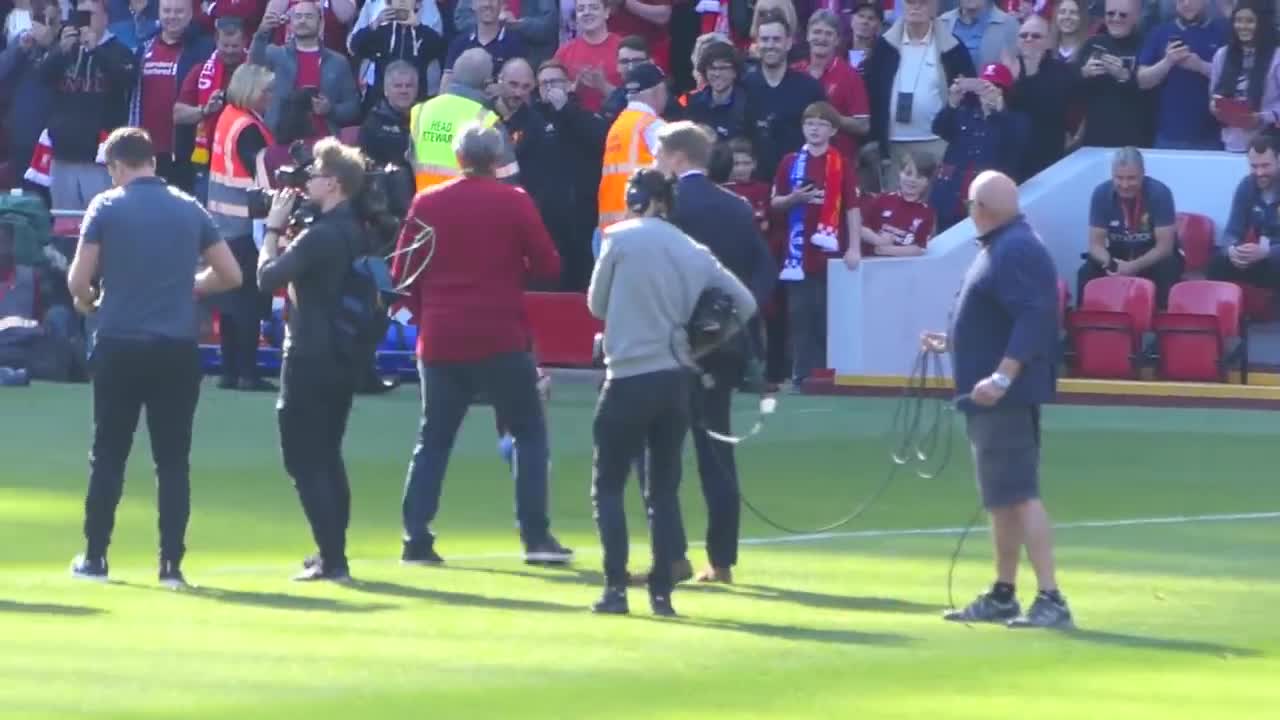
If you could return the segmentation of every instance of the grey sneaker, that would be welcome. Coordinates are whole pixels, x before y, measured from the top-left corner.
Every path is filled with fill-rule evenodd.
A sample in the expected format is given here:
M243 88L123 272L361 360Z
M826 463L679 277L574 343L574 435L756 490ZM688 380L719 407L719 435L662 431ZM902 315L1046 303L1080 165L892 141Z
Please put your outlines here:
M1037 595L1031 606L1025 615L1021 615L1007 622L1010 628L1033 628L1066 629L1074 627L1072 616L1064 597L1060 603L1042 593Z
M980 594L971 604L962 609L954 609L944 613L944 619L952 622L974 623L981 622L1002 623L1009 622L1018 617L1020 613L1020 606L1016 599L1003 602L996 600L991 592Z

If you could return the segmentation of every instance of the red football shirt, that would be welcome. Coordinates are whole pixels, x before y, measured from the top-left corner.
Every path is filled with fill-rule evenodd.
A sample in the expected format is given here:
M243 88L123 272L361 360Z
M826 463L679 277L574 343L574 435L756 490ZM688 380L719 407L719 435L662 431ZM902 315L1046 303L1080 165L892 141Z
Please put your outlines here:
M877 195L864 201L862 215L864 227L877 233L886 232L893 236L895 244L902 246L915 245L923 249L932 237L936 221L936 212L925 203L907 200L898 192ZM869 257L875 255L873 246L863 242L863 255Z
M630 12L624 4L620 5L611 11L607 23L608 30L622 38L632 35L644 37L648 43L651 56L655 63L666 72L670 73L670 35L669 31L670 21L660 24L653 23ZM656 6L673 6L673 0L636 0L642 4Z
M835 56L819 79L828 100L840 114L849 117L869 116L869 102L865 84L859 73L843 58ZM833 144L848 158L855 160L858 156L859 146L858 137L841 130L833 140ZM794 64L793 69L808 74L811 62L807 59Z
M593 45L580 36L560 47L555 56L566 67L571 81L576 81L583 70L594 66L602 68L607 81L612 85L619 87L622 83L622 78L617 68L617 56L622 37L614 33L608 33L603 42ZM605 99L604 94L597 89L579 85L575 91L581 106L589 112L599 112Z
M409 286L407 303L419 328L417 355L427 363L473 362L504 353L528 351L532 342L532 331L522 303L527 280L556 280L561 267L560 256L531 198L523 191L495 179L477 177L451 181L417 194L409 212L413 222L405 222L396 247L409 248L423 226L433 228L436 239L430 261ZM423 257L419 252L398 254L391 270L394 278L412 277Z
M744 182L731 182L724 184L724 188L745 199L752 207L755 218L762 232L767 232L769 228L769 221L770 187L767 183L755 180Z
M191 68L183 82L178 94L177 102L188 106L201 107L199 87L199 79L205 63L198 63ZM220 114L210 116L204 122L207 135L211 143ZM225 91L236 68L228 68L223 72L219 89Z
M827 259L841 256L848 248L848 230L846 219L849 209L859 209L860 200L856 165L845 160L842 176L839 242L839 253L828 253L807 240L816 230L824 200L821 196L805 207L804 224L805 243L803 268L806 274L825 275ZM779 259L785 258L789 241L791 212L793 208L780 212L770 234L772 248ZM778 166L773 187L773 196L782 196L792 193L791 174L797 154L789 152ZM815 188L827 192L825 178L829 152L817 157L809 156L805 169L805 175Z
M298 61L298 67L295 82L295 89L309 88L308 87L320 89L322 51L298 51L297 55ZM312 117L317 136L324 136L329 134L327 123L323 117L317 115Z
M180 81L177 77L177 66L183 47L182 43L167 44L158 35L150 50L145 52L141 66L141 79L140 124L151 136L157 153L171 153L174 148L173 108L177 99Z

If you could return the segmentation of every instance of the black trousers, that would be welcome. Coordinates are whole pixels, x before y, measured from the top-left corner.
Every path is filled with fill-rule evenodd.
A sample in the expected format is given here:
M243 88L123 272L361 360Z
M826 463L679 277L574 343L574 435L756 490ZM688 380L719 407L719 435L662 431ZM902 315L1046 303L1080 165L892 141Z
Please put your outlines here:
M277 405L277 417L284 464L297 492L325 567L331 569L347 567L346 536L350 518L350 488L341 449L354 395L354 375L331 360L305 357L285 357L282 366L281 394Z
M1221 250L1215 253L1207 270L1207 278L1211 280L1240 283L1245 283L1263 288L1280 289L1280 246L1270 251L1268 257L1243 269L1238 268L1232 264L1226 252Z
M1176 251L1168 257L1149 267L1138 275L1155 283L1157 307L1161 309L1167 307L1169 292L1174 285L1181 281L1185 266L1183 255ZM1091 280L1108 276L1105 270L1091 259L1084 262L1078 272L1077 303L1083 300L1085 287Z
M178 188L189 194L193 193L194 188L195 170L189 157L177 157L172 153L156 153L156 173L165 180L170 186Z
M706 544L709 563L716 568L729 568L737 563L740 516L739 484L733 445L713 438L708 434L708 430L727 435L731 432L730 416L733 393L743 373L741 356L719 353L707 357L702 364L712 379L711 388L700 382L693 382L691 432L694 442L703 496L706 502L708 517Z
M94 430L84 527L88 557L105 557L114 526L115 513L122 494L125 470L139 418L145 408L157 483L161 560L180 563L185 553L185 535L190 513L190 473L189 458L193 423L202 375L196 341L162 340L145 341L98 338L91 358Z
M690 421L690 374L684 370L666 370L606 381L599 398L593 423L594 451L592 497L595 517L604 551L605 582L612 587L626 586L629 544L624 504L624 488L627 475L636 458L648 448L648 470L645 490L652 549L652 568L649 578L649 591L654 594L668 594L672 589L671 566L679 556L678 542L679 508L677 494L681 478L683 445Z
M232 381L239 379L255 380L259 377L257 357L262 320L270 306L270 298L259 292L256 278L258 250L251 236L232 238L228 243L241 268L244 283L238 288L219 296L216 301L221 311L220 320L220 343L223 377Z

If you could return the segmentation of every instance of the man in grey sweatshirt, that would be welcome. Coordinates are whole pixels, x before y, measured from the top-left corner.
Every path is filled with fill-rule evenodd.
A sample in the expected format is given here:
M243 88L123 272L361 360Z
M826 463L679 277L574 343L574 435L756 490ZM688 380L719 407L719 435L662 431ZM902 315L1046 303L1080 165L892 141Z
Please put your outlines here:
M656 615L675 615L670 599L672 562L678 557L679 513L677 494L681 474L682 446L690 424L690 399L694 365L685 328L703 291L715 287L731 295L743 324L755 314L758 306L750 291L704 247L664 219L673 205L673 183L656 170L644 169L630 179L627 196L630 218L607 228L586 299L591 313L605 322L604 345L606 379L593 423L595 450L592 498L604 552L605 592L592 609L600 613L623 614L629 611L626 596L628 543L622 490L631 464L647 447L649 454L648 494L653 554L648 586L651 607Z

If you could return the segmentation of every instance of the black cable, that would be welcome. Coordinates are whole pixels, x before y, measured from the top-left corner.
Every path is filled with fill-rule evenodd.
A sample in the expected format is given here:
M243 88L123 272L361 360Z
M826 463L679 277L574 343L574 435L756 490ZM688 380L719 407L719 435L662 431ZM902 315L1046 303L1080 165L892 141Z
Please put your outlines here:
M962 530L955 547L950 557L949 565L947 573L947 596L949 609L956 609L953 594L953 587L954 575L962 549L967 538L986 509L980 503L977 507Z
M922 350L917 356L906 386L895 410L890 430L893 447L890 453L892 463L885 477L869 496L858 504L847 514L828 524L808 529L795 528L772 519L740 492L742 504L763 523L781 532L797 535L826 533L848 525L862 516L881 499L897 478L900 469L916 463L924 467L915 469L916 476L925 479L934 479L947 467L952 449L953 425L951 415L953 406L941 396L930 398L930 389L941 389L941 381L945 376L941 355ZM737 444L760 431L754 427L752 434L736 439L708 432L713 438ZM763 426L763 407L762 416L756 426Z

